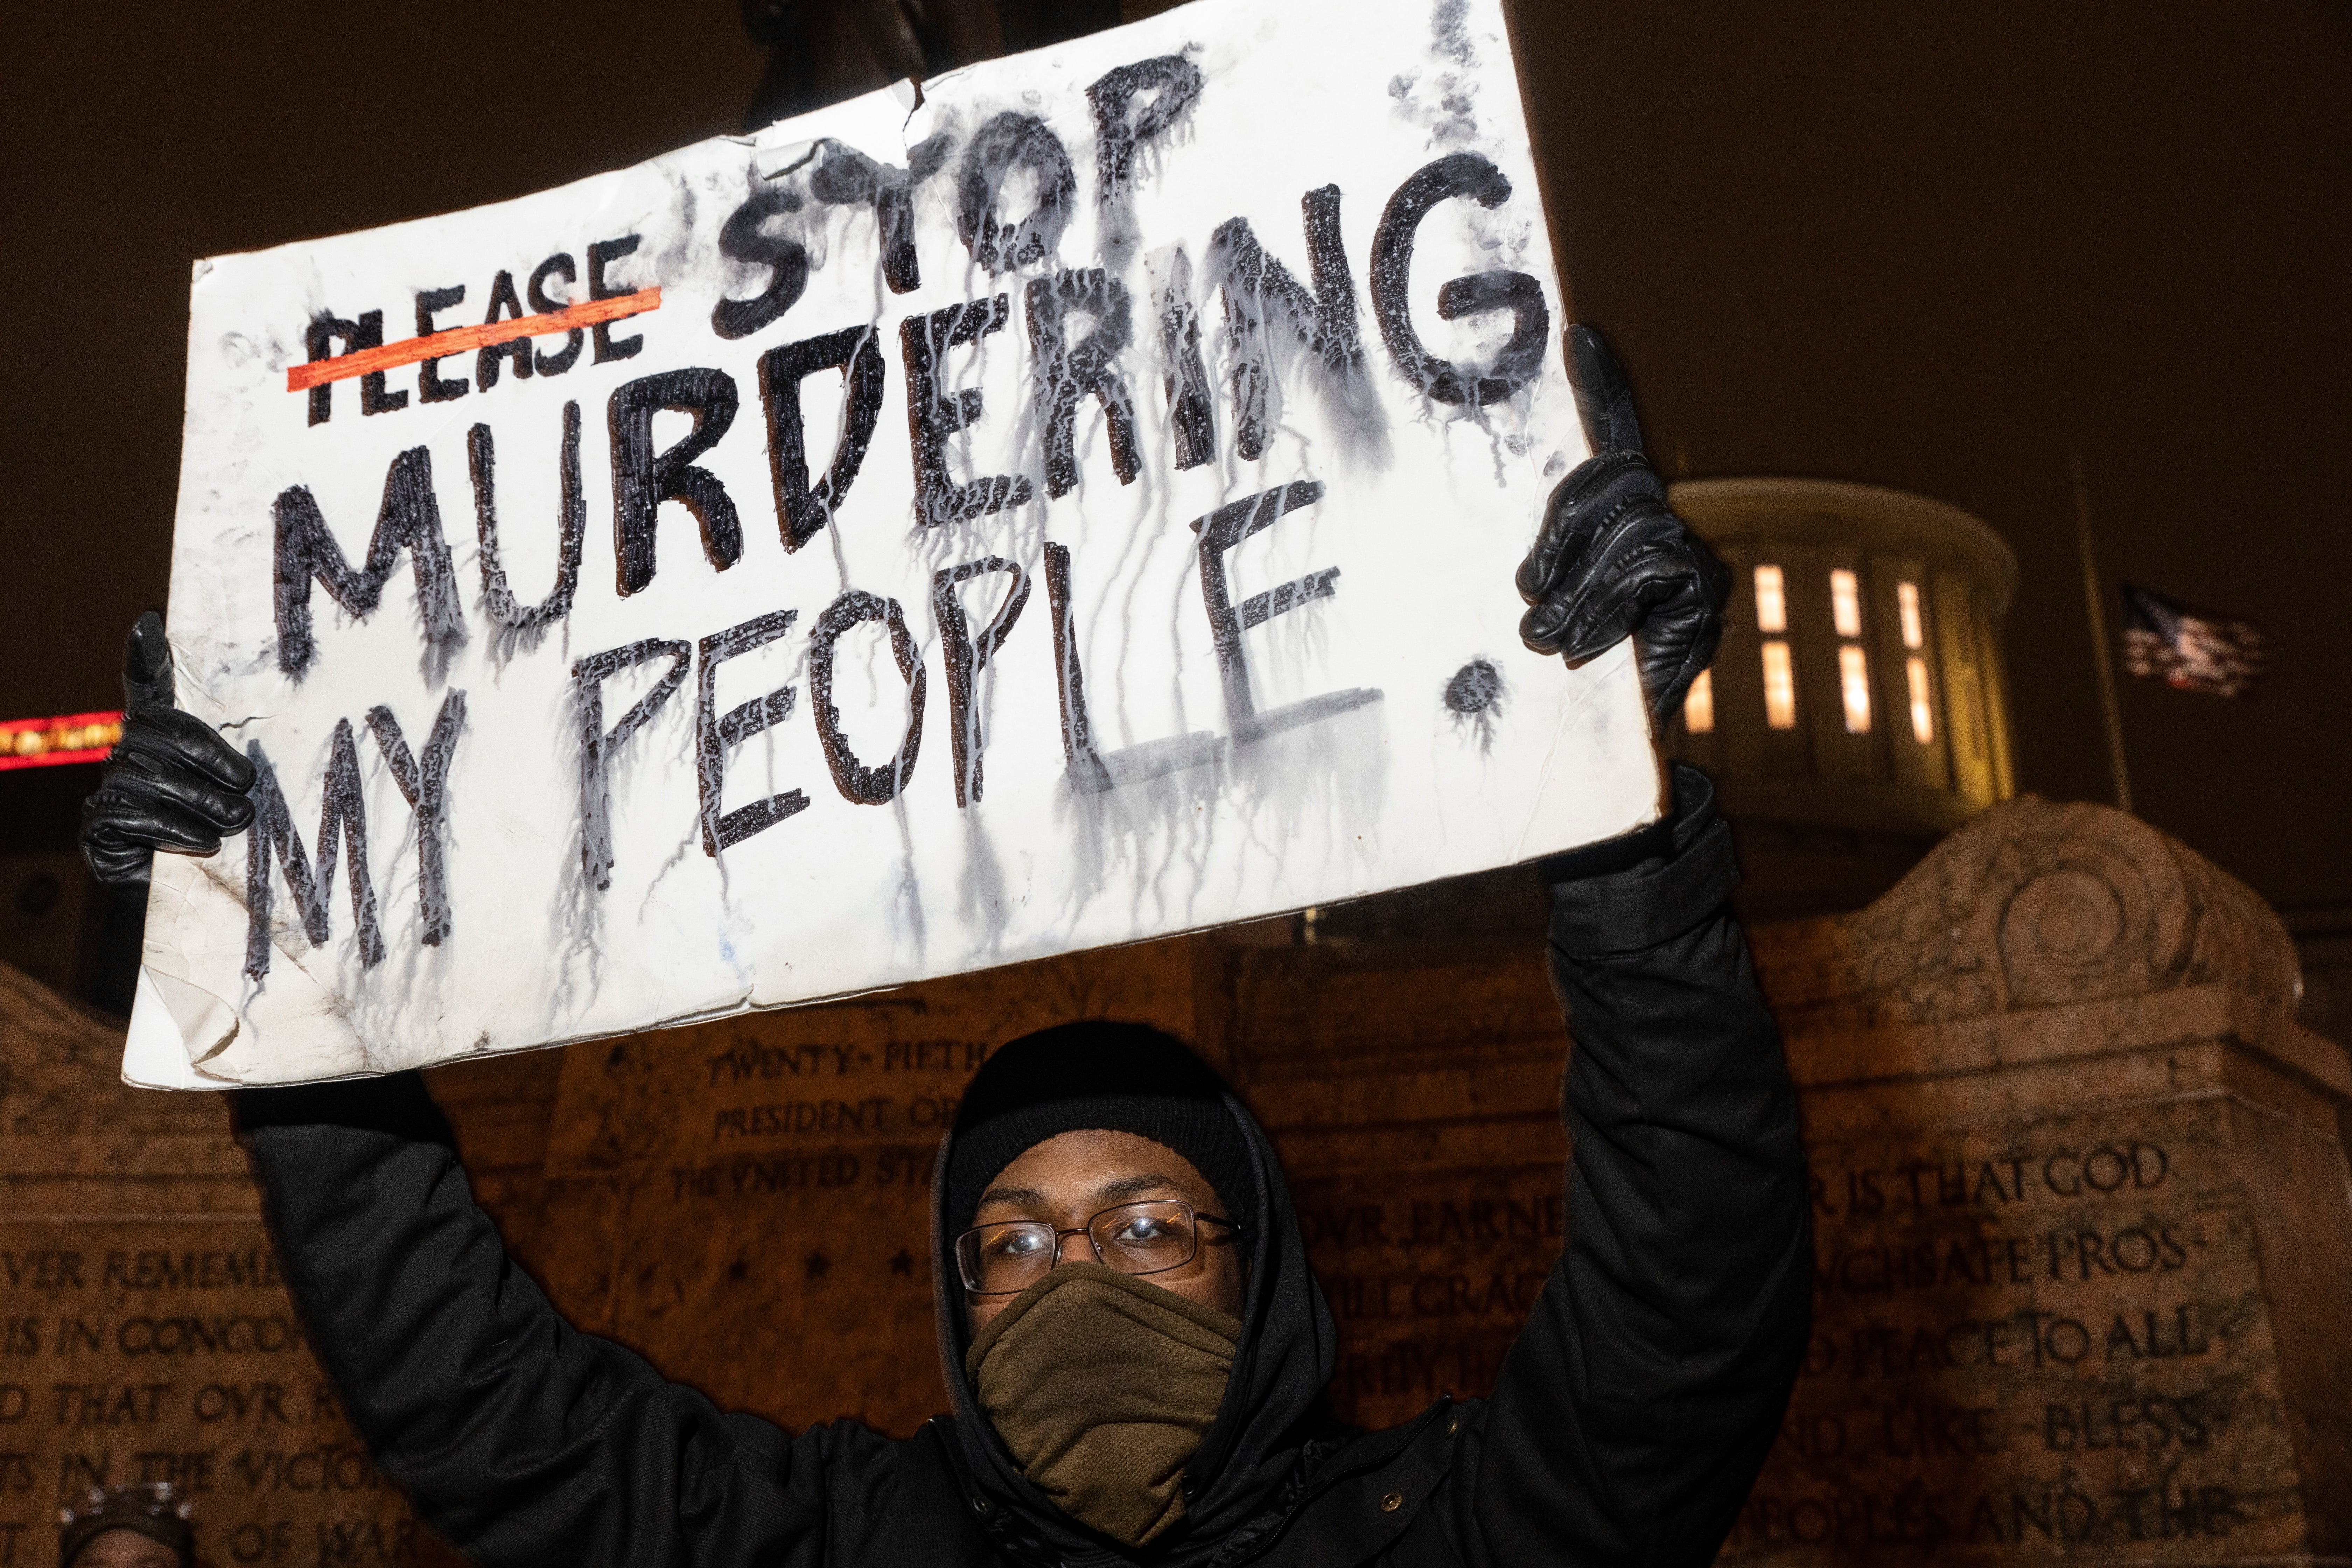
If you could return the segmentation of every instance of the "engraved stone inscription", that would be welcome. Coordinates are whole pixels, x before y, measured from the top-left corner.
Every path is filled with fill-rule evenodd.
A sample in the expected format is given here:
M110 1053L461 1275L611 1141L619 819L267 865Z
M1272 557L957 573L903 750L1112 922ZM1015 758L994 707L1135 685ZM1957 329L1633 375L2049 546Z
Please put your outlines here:
M0 1566L54 1562L58 1502L90 1487L168 1480L194 1503L199 1553L208 1565L370 1564L446 1561L411 1516L404 1498L373 1469L311 1355L260 1225L255 1218L125 1219L79 1217L70 1226L38 1220L0 1221Z
M1563 1244L1562 1167L1556 1163L1456 1172L1412 1172L1409 1181L1375 1173L1297 1181L1296 1194L1303 1233L1340 1331L1340 1354L1330 1392L1335 1409L1347 1421L1375 1427L1409 1420L1441 1394L1482 1395L1491 1391L1499 1366L1547 1279Z
M2294 1470L2244 1190L2235 1180L2226 1104L2203 1098L1953 1130L1907 1140L1817 1141L1812 1149L1817 1315L1806 1368L1773 1455L1726 1551L1726 1561L1825 1562L1868 1549L1973 1549L2009 1555L2093 1552L2187 1560L2290 1549Z

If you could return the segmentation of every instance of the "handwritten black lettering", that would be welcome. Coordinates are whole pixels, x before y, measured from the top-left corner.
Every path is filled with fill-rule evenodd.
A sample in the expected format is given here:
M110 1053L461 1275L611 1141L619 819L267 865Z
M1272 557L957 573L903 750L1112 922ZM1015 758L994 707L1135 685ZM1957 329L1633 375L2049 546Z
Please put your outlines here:
M772 478L780 531L787 552L797 551L834 519L865 460L883 405L885 363L875 329L862 325L780 346L761 356L760 379L768 434ZM841 434L824 476L812 487L808 470L801 384L818 369L841 368L845 378L845 408Z
M1106 254L1119 256L1136 241L1132 184L1138 156L1148 144L1163 140L1194 105L1204 85L1201 70L1183 55L1167 55L1116 68L1090 84L1087 90L1096 130L1097 189Z
M440 330L434 320L436 313L463 302L467 290L463 284L415 292L414 299L417 337L428 337ZM450 401L467 395L472 387L465 379L445 379L437 374L443 356L434 356L419 363L419 390L421 401L427 404Z
M1318 390L1333 420L1358 440L1378 445L1387 420L1368 382L1358 331L1358 306L1340 237L1339 186L1328 185L1307 193L1302 200L1313 291L1265 252L1246 219L1236 217L1223 223L1211 237L1206 266L1209 280L1223 295L1225 322L1233 343L1232 378L1235 405L1235 451L1246 461L1261 458L1282 421L1282 382L1285 370L1296 362L1317 370Z
M912 773L919 755L928 679L897 601L852 589L836 598L818 617L809 649L809 680L818 732L836 788L845 799L858 805L882 805L893 800ZM886 765L872 768L860 763L842 728L840 712L832 697L837 639L850 628L871 620L884 624L893 658L907 686L908 721L899 744Z
M1028 502L1033 491L1024 476L999 474L960 483L949 475L947 458L947 437L974 426L983 412L983 395L978 388L961 388L950 400L941 390L940 364L948 348L974 343L1003 328L1010 320L1009 297L1001 294L903 320L898 330L908 377L908 413L915 479L914 515L919 525L939 526L965 521Z
M544 259L531 273L527 294L533 312L550 313L564 308L566 302L551 297L546 286L549 279L559 276L568 284L577 281L576 267L572 255L562 251ZM576 327L568 330L564 348L551 355L541 350L534 351L535 374L542 376L566 374L578 361L584 346L585 331Z
M496 385L500 376L501 358L510 359L516 379L528 379L533 374L533 345L529 338L517 338L506 343L486 346L477 352L474 382L484 392ZM511 272L501 268L491 284L489 302L483 323L493 326L503 319L520 319L525 314Z
M1157 317L1164 395L1169 401L1177 470L1188 469L1210 462L1214 456L1215 428L1210 377L1201 346L1200 313L1193 300L1190 259L1181 246L1173 250L1157 300Z
M1510 183L1490 161L1474 153L1447 154L1415 172L1392 195L1375 234L1370 261L1370 287L1375 315L1396 368L1406 383L1434 402L1476 407L1505 401L1533 379L1541 365L1549 342L1549 312L1537 280L1522 272L1494 270L1452 279L1439 290L1438 311L1443 320L1507 309L1515 317L1514 333L1483 375L1468 376L1451 362L1428 352L1411 319L1409 300L1410 272L1418 227L1433 208L1451 198L1470 199L1489 209L1500 205L1511 194Z
M803 205L803 196L795 190L778 184L759 185L726 219L719 234L719 248L730 261L768 268L768 282L759 294L747 299L721 299L713 309L712 328L721 338L739 339L753 334L781 318L804 293L810 269L807 250L796 238L767 232L764 226L772 218L796 211Z
M362 619L374 612L401 551L409 551L415 585L416 605L429 655L462 644L465 636L454 572L435 494L429 450L420 446L397 455L387 470L384 492L363 565L355 571L349 563L308 487L296 484L280 492L274 504L274 601L278 637L277 663L282 673L299 679L310 668L316 653L310 609L310 584L319 582L347 615Z
M580 764L581 855L583 874L599 891L609 888L614 855L610 828L610 768L614 754L673 697L686 679L693 650L686 641L649 638L577 660L572 667L574 710L582 750ZM673 660L671 668L607 731L603 725L603 685L614 676L664 656Z
M489 426L476 424L468 432L469 471L475 497L485 609L501 632L525 648L534 648L546 630L568 616L576 591L584 546L585 508L580 462L581 416L578 402L565 402L559 459L560 486L558 561L555 581L548 596L536 605L524 606L515 599L502 562L495 510L494 444Z
M742 542L737 509L716 475L693 461L724 437L736 416L739 401L734 379L713 368L688 368L646 376L624 384L612 395L607 410L613 457L615 546L619 592L625 597L650 585L656 572L656 530L660 504L676 500L696 516L707 557L715 571L728 570L741 556ZM654 414L665 410L687 414L692 419L692 430L656 455L651 431Z
M1219 508L1190 525L1201 536L1198 553L1202 593L1222 680L1229 722L1236 741L1253 741L1381 700L1377 689L1360 689L1328 693L1263 713L1256 707L1242 641L1242 633L1314 600L1333 595L1340 569L1328 567L1233 605L1227 586L1225 557L1234 548L1288 513L1319 500L1324 490L1320 482L1302 479Z
M419 942L436 947L450 933L452 919L446 871L446 784L451 758L466 718L466 692L454 689L443 702L426 742L421 764L412 753L391 709L380 705L371 710L367 720L397 786L413 811L419 861Z
M247 835L247 896L248 931L244 973L257 984L268 975L272 955L273 858L294 900L299 927L315 949L330 939L329 910L338 844L341 846L347 869L356 938L363 967L373 968L385 957L368 863L364 802L353 730L348 720L339 720L331 737L318 835L316 876L275 772L258 740L247 742L247 753L257 775L251 793L256 813Z
M1047 496L1058 499L1077 485L1075 441L1077 404L1091 395L1102 407L1113 471L1123 485L1132 483L1140 470L1132 402L1116 363L1132 337L1130 303L1125 288L1101 268L1089 268L1032 280L1026 289L1028 329L1034 353L1034 408L1043 444ZM1069 341L1070 324L1074 318L1090 319L1091 326L1082 340Z
M587 249L589 294L592 300L614 298L633 291L629 287L613 285L607 279L605 269L611 262L635 253L642 237L633 234L591 244ZM613 337L611 322L598 322L593 327L593 362L600 364L635 356L645 345L642 335L622 338Z
M702 843L707 854L716 858L722 850L807 808L808 799L800 789L784 790L729 812L721 808L726 755L733 747L786 720L793 710L796 689L786 685L720 713L716 703L716 672L722 662L747 654L784 636L796 617L796 611L770 612L699 640L696 747Z
M984 742L977 682L1027 603L1031 589L1029 575L1016 563L993 555L935 573L932 594L934 613L940 628L946 669L957 804L960 807L981 798L982 784L982 754ZM1000 605L977 637L971 636L958 592L959 585L977 576L999 574L1012 577Z
M880 260L887 286L894 293L908 293L920 285L912 202L912 190L944 166L952 149L952 138L942 132L925 139L908 150L908 164L903 168L875 160L856 149L829 142L810 176L811 194L827 205L870 205L876 217Z
M1038 262L1055 251L1076 202L1075 174L1068 154L1055 133L1037 116L1005 110L985 122L967 145L961 164L958 187L958 233L975 261L992 277ZM999 202L1005 183L1016 170L1029 174L1034 196L1031 210L1010 226L999 221Z

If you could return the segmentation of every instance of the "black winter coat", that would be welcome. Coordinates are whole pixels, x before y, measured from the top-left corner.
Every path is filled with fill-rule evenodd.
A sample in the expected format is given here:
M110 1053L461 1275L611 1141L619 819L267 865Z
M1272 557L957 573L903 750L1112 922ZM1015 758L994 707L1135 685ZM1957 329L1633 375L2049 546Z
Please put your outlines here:
M1321 1412L1334 1341L1273 1153L1252 1121L1262 1197L1244 1331L1226 1402L1195 1461L1186 1523L1139 1555L1167 1568L1237 1568L1237 1564L1706 1564L1721 1546L1775 1435L1808 1334L1811 1265L1805 1174L1792 1088L1727 899L1738 874L1706 780L1678 769L1675 817L1649 833L1570 858L1555 888L1549 958L1575 1040L1563 1099L1574 1151L1568 1175L1569 1240L1488 1399L1440 1402L1408 1426L1370 1435L1334 1429ZM469 1190L446 1124L413 1074L389 1080L239 1092L236 1112L284 1268L320 1357L377 1461L446 1541L485 1568L786 1568L1123 1563L1131 1557L1064 1516L1022 1479L972 1402L960 1366L963 1314L941 1287L941 1346L955 1410L899 1442L845 1420L792 1435L667 1381L634 1352L570 1328L509 1258ZM935 1238L934 1278L955 1278Z

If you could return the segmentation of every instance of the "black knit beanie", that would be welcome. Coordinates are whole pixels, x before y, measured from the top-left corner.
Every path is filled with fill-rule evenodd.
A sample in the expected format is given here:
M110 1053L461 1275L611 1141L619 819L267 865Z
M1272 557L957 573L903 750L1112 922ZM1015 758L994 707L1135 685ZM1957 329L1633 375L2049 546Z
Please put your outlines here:
M989 1184L1012 1162L1038 1143L1066 1131L1100 1129L1138 1134L1171 1149L1188 1159L1214 1187L1223 1217L1246 1229L1255 1222L1255 1182L1245 1135L1223 1100L1226 1089L1218 1076L1173 1037L1145 1025L1096 1021L1058 1026L1018 1038L1000 1047L977 1073L961 1103L946 1176L946 1213L952 1230L967 1228Z
M195 1563L192 1508L169 1482L121 1484L110 1488L93 1487L60 1509L59 1568L71 1568L75 1559L90 1542L112 1530L130 1530L170 1550L184 1568Z

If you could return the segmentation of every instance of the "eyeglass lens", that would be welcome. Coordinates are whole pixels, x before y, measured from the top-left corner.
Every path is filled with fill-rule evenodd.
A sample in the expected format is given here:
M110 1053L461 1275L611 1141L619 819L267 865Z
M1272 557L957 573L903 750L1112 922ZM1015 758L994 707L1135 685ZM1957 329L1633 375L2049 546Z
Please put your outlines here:
M1197 1226L1192 1209L1180 1201L1160 1200L1120 1205L1094 1215L1086 1230L1096 1255L1104 1265L1131 1276L1168 1271L1192 1260L1197 1247ZM977 1227L958 1237L956 1247L960 1270L966 1289L981 1294L1017 1293L1049 1271L1058 1259L1060 1235L1045 1222L1017 1221Z

